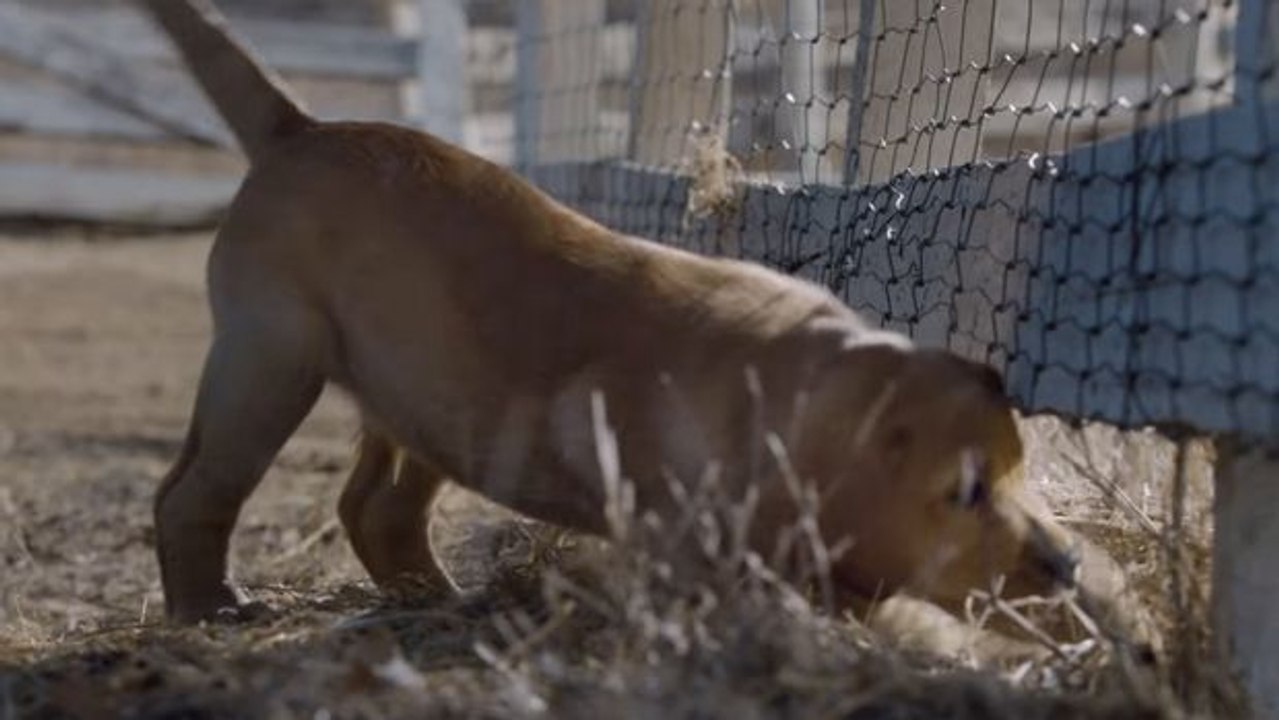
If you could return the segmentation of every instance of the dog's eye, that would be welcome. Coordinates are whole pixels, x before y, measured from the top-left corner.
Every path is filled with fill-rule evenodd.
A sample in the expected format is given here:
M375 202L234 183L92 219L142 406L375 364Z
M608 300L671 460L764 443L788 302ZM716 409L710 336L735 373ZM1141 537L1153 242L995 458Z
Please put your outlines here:
M952 497L952 502L957 506L964 509L973 509L986 503L989 494L987 464L983 454L973 449L967 449L961 453L959 480Z

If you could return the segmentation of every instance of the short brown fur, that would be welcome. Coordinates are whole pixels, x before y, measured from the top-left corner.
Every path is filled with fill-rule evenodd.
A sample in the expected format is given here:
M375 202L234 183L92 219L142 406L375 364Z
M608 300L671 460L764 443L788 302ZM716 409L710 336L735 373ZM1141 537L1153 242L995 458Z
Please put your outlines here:
M209 618L239 602L226 579L227 543L241 506L327 381L343 386L358 400L368 429L339 513L360 559L377 582L391 588L405 578L432 581L442 577L425 537L426 511L445 477L532 517L593 533L607 532L592 398L598 397L617 438L623 475L634 484L640 509L673 515L669 478L693 482L715 461L724 487L739 497L753 484L762 493L751 541L765 558L796 513L783 478L784 459L764 450L766 434L780 439L795 475L821 493L820 529L827 542L854 541L831 571L844 600L864 600L903 589L956 606L971 589L1007 575L1012 593L1042 593L1072 579L1075 563L1068 535L1024 504L1019 476L1022 449L1010 408L990 370L945 352L916 349L900 336L873 329L823 289L754 265L702 257L615 233L550 199L512 173L429 135L385 124L319 123L306 117L209 18L211 7L182 0L147 0L193 65L218 64L222 75L199 74L223 111L256 113L232 125L252 155L252 167L209 256L208 285L216 329L185 450L156 495L158 551L169 616L183 622Z

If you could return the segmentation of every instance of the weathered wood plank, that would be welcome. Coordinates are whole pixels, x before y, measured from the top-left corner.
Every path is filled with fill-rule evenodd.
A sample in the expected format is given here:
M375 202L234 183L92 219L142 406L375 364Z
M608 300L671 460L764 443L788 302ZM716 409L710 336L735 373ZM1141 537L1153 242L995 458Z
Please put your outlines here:
M930 0L902 0L881 4L875 15L876 37L872 45L866 100L861 115L857 185L881 183L909 168L921 170L957 165L977 160L980 148L979 120L985 106L986 78L969 66L985 66L989 60L995 0L972 0L962 3L938 5ZM954 75L944 84L935 79ZM920 18L931 18L926 25Z
M0 51L58 77L80 92L80 97L49 85L14 90L5 82L0 121L9 127L56 134L79 131L92 135L153 139L169 134L223 147L231 146L229 133L182 68L177 65L170 46L140 15L118 8L59 12L11 3L0 3ZM314 52L333 68L349 60L358 67L368 49L393 38L396 48L413 50L415 43L378 31L260 22L248 23L249 35L258 35L278 51L265 54L286 66L304 64L292 61ZM371 78L358 73L324 75L329 85L369 82ZM340 113L343 118L388 119L385 112L347 112ZM295 75L294 80L304 86L319 75ZM328 93L319 99L335 101L352 95ZM318 107L322 117L334 114ZM413 72L402 77L416 78L416 64ZM376 90L378 79L367 86ZM303 41L306 32L316 35ZM121 119L130 114L135 121Z
M383 30L302 22L285 22L254 20L237 21L233 18L232 22L243 32L248 41L261 50L264 61L279 71L392 81L415 77L417 72L417 42L415 38L398 36Z
M923 175L899 174L886 183L864 188L742 186L742 212L723 222L689 222L685 217L689 178L630 165L565 163L534 168L529 175L552 193L621 230L698 250L751 258L824 283L875 322L908 332L923 344L946 346L1005 370L1010 391L1025 410L1104 420L1125 427L1175 423L1270 443L1279 436L1279 222L1279 154L1267 138L1279 138L1279 106L1262 113L1231 107L1172 122L1151 133L1088 146L1065 155L968 166Z
M69 88L0 80L0 129L54 135L82 135L126 138L138 140L162 140L166 134L154 126L128 113L102 105Z
M210 225L219 217L240 183L239 176L213 177L168 173L77 168L32 164L0 164L0 217L167 227Z
M1232 448L1221 448L1215 474L1212 617L1218 658L1232 673L1238 673L1251 701L1253 714L1258 720L1279 718L1279 618L1274 599L1279 590L1279 556L1274 551L1279 543L1279 460L1257 451L1236 455Z
M398 36L389 30L303 21L277 21L232 16L231 23L261 54L266 63L284 72L393 81L416 76L417 44L415 38ZM123 57L131 60L175 62L176 58L170 46L148 20L128 6L49 9L25 5L28 14L51 27L81 39L88 37L114 49Z
M72 87L52 82L34 82L24 78L0 79L0 129L53 137L78 136L86 138L111 138L153 141L172 139L168 133L136 115L97 100ZM403 106L394 87L353 80L336 81L332 78L316 80L296 76L288 80L298 96L305 98L310 111L321 118L348 120L404 121ZM218 120L211 109L202 106L201 111L209 114L210 121Z
M1182 312L1194 315L1202 334L1230 340L1230 347L1219 349L1200 342L1190 348L1198 353L1189 360L1206 365L1228 384L1234 368L1263 376L1262 382L1250 383L1226 406L1231 420L1269 425L1271 439L1279 433L1274 386L1279 384L1279 277L1279 210L1275 209L1279 171L1275 158L1276 127L1279 123L1279 82L1274 75L1276 34L1279 30L1279 5L1269 0L1242 0L1236 34L1238 57L1235 79L1241 121L1225 125L1208 125L1187 141L1193 158L1210 167L1192 193L1185 187L1171 197L1177 206L1174 212L1183 217L1199 207L1213 207L1222 216L1201 231L1207 247L1195 247L1184 228L1176 228L1171 249L1205 254L1194 261L1211 269L1211 291L1187 293ZM1279 718L1279 605L1273 600L1279 589L1279 558L1274 551L1279 541L1279 448L1247 445L1256 435L1246 431L1219 444L1214 497L1214 522L1212 620L1220 661L1239 681L1249 701L1251 714L1260 720ZM1140 256L1144 271L1159 270L1159 261Z
M731 84L729 48L732 42L732 14L729 1L713 0L691 7L680 0L654 0L639 10L639 41L632 93L629 156L638 162L653 166L673 168L691 154L690 139L696 132L726 134L730 109Z
M18 4L0 2L0 52L44 70L68 81L97 100L140 117L170 133L204 144L228 146L232 143L229 132L208 110L203 99L188 79L179 73L137 63L122 55L117 48L80 33L68 32L61 23L50 19L49 15Z

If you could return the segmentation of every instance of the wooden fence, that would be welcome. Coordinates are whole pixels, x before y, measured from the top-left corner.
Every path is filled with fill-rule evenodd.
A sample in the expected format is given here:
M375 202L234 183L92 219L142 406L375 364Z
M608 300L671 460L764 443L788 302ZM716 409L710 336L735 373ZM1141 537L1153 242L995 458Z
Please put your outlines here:
M137 9L127 4L24 3L0 0L0 217L147 226L207 225L220 214L240 181L244 167L226 128L179 66L169 44ZM233 25L282 73L313 111L324 117L392 120L418 124L455 139L461 139L461 94L460 44L465 36L465 19L457 5L416 0L391 4L380 27L324 22L232 17ZM436 110L428 116L419 111L428 105Z

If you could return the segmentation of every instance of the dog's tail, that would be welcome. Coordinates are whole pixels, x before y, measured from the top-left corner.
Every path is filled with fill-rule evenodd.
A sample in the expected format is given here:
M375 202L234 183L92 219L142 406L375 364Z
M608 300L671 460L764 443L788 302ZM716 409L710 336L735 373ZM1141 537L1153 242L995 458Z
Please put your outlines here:
M172 39L186 63L220 114L228 124L251 161L258 160L276 141L312 126L315 122L288 93L280 79L256 60L249 50L229 33L225 19L207 0L143 0L144 6Z

